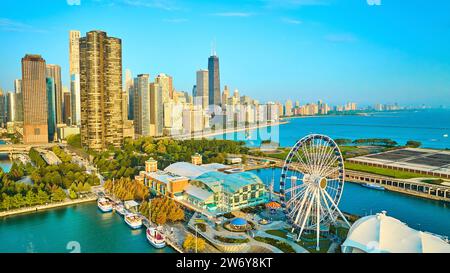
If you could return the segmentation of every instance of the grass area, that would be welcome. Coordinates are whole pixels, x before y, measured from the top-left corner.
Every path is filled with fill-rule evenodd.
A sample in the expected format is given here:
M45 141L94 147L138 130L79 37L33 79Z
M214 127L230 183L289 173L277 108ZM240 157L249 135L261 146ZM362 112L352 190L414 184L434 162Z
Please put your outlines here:
M206 224L204 223L196 223L195 225L200 231L205 232L206 232Z
M446 182L442 179L425 179L420 181L426 183L430 184L439 185L443 183L444 182Z
M433 176L418 174L410 172L405 171L393 170L379 167L367 166L362 164L346 162L345 164L345 168L349 170L351 170L365 172L395 178L402 179L419 178L424 177L428 177L432 178Z
M283 160L285 160L287 156L289 153L289 149L282 149L281 151L280 149L278 153L265 153L265 156L272 158Z
M316 249L316 235L314 234L303 234L300 241L296 243L307 250L312 253L326 253L331 245L331 241L327 238L321 237L319 243L320 249L318 252ZM282 238L287 238L287 235L288 231L286 230L267 230L266 233Z
M287 243L282 241L271 238L265 237L256 236L258 237L253 238L257 241L269 244L279 249L285 253L296 253L293 247Z
M217 235L213 238L221 242L226 243L232 243L239 244L248 243L249 241L249 239L247 238L239 239L241 238L235 238L225 237Z

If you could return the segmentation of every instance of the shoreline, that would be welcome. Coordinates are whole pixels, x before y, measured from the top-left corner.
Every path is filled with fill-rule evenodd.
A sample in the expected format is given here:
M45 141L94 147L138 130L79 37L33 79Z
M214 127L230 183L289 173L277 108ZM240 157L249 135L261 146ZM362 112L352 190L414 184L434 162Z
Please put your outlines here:
M31 207L27 207L6 211L4 211L0 212L0 219L3 218L24 214L29 214L43 211L58 208L80 204L85 203L92 202L97 200L97 197L89 197L87 198L86 198L71 200L55 203L51 203L44 205L40 205Z
M168 138L181 139L181 140L186 139L195 139L208 138L221 135L240 132L248 130L254 130L268 127L277 126L285 124L287 124L290 122L287 120L281 120L276 122L270 123L266 123L258 125L254 125L246 127L231 128L227 128L223 130L205 132L201 132L196 134L180 135L169 136L154 138L157 139L164 139Z
M275 126L277 126L290 123L288 122L290 121L276 121L278 122L270 123L266 123L262 125L257 125L246 127L242 127L230 129L226 129L220 132L213 132L203 135L203 137L210 137L214 136L227 134L240 132L248 130L253 130L270 127Z

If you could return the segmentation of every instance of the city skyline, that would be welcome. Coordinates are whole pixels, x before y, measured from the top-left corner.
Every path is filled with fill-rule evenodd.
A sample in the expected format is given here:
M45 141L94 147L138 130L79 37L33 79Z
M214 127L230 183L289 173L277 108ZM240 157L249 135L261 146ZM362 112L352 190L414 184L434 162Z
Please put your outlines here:
M225 3L202 3L187 1L96 1L82 0L79 5L72 5L78 1L59 1L40 1L42 14L30 16L36 4L31 1L6 1L4 10L8 11L8 17L0 16L0 31L8 42L2 44L1 56L4 62L0 70L0 86L6 91L12 91L14 79L20 78L20 66L17 61L25 54L41 54L49 63L60 64L63 84L70 87L67 36L69 30L79 29L83 35L93 29L101 29L123 40L123 68L130 68L135 74L148 73L152 75L167 73L173 77L176 90L190 91L195 83L197 70L207 68L207 61L211 48L211 41L215 41L217 54L221 60L221 83L248 95L264 101L284 101L298 98L303 102L321 99L332 104L342 104L348 101L354 101L360 105L397 102L401 104L416 105L448 106L450 102L448 95L450 83L449 72L450 55L446 49L450 24L444 15L450 4L444 1L435 1L434 5L412 1L408 6L393 2L383 2L379 5L370 5L364 0L345 3L330 0L316 1L245 1L238 6L236 0ZM151 43L151 47L142 47L147 39L138 34L144 30L154 34L150 37L164 37ZM140 20L114 23L112 19L119 12L126 18L132 15ZM433 17L426 20L412 20L413 16L420 15L423 10L433 11ZM101 7L103 15L92 15ZM159 6L154 3L173 3L168 6ZM75 20L77 16L91 20ZM21 13L16 12L20 7Z

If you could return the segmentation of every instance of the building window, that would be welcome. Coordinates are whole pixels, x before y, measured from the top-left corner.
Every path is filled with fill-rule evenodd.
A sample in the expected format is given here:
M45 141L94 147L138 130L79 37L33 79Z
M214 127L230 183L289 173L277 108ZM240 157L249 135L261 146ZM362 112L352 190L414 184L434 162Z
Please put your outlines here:
M234 199L234 203L238 203L239 201L239 196L235 196Z
M40 128L34 128L34 134L36 135L40 135Z

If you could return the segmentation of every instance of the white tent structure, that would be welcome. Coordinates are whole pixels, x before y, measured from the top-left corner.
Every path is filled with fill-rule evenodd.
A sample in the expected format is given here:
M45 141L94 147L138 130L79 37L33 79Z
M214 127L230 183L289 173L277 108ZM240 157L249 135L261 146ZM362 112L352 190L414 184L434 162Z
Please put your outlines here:
M367 216L360 219L354 223L349 231L347 238L341 247L343 253L450 253L450 244L446 242L438 236L428 233L415 230L409 227L404 223L392 217L387 216L385 211L375 215Z

